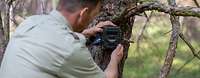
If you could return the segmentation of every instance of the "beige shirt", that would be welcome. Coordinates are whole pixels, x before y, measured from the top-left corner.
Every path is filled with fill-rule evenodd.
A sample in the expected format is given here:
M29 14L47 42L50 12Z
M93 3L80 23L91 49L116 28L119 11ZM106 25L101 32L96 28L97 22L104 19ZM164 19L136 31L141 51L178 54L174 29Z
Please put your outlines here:
M40 15L32 16L28 18L17 28L15 34L14 32L13 36L8 45L6 51L0 70L0 78L105 78L105 76L102 70L96 65L91 56L85 44L86 41L85 37L81 34L73 32L71 27L62 15L57 11L53 11L48 15Z

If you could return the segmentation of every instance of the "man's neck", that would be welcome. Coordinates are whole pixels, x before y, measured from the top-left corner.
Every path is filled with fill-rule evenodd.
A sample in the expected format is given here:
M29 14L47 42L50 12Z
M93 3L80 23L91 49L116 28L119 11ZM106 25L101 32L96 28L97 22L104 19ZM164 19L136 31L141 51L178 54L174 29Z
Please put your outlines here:
M72 28L73 30L73 26L74 27L76 23L76 19L74 18L76 18L74 14L72 13L71 13L64 11L59 11L64 17L68 22L69 24Z

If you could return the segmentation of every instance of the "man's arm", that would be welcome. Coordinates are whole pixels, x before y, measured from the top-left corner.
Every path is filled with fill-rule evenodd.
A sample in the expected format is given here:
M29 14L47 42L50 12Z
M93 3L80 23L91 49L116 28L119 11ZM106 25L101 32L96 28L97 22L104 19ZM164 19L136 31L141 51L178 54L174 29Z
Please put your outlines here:
M101 22L99 23L95 26L84 30L82 33L86 38L90 38L91 36L95 36L98 32L102 32L104 30L101 28L108 25L117 26L115 25L110 21L104 21L106 22Z
M123 57L123 49L124 49L122 45L120 43L117 47L112 53L110 62L107 67L105 71L104 70L106 77L107 78L117 78L118 76L118 65ZM84 30L82 33L84 35L88 38L95 35L97 32L102 32L103 30L101 28L107 25L111 25L116 26L110 21L104 21L106 22L101 22L94 27Z

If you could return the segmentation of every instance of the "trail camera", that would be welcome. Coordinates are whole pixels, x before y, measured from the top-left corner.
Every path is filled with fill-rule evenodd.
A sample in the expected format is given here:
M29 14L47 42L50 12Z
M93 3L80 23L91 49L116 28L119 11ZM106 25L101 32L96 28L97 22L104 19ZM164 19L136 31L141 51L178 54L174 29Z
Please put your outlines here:
M117 47L118 43L119 45L122 39L122 35L120 27L116 26L106 26L104 29L102 34L101 35L102 41L102 45L105 49L109 49L113 50Z
M93 43L94 45L98 45L102 46L103 49L110 50L114 50L117 46L122 40L122 32L120 28L121 27L115 26L114 26L108 25L110 26L106 26L103 28L103 32L96 35L96 37Z

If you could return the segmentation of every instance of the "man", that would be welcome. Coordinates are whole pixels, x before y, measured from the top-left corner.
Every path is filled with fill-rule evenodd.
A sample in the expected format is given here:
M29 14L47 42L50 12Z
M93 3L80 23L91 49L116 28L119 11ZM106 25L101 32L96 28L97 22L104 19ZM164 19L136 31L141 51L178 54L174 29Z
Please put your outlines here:
M42 15L32 16L28 18L17 28L14 34L7 47L5 55L1 66L0 73L0 78L117 78L118 74L118 64L123 56L123 46L119 44L119 45L112 53L110 62L107 68L104 72L95 64L88 50L85 45L86 39L85 37L90 38L88 37L93 36L98 32L102 31L101 27L108 25L114 25L108 21L99 23L98 25L90 29L86 29L89 23L94 17L94 16L98 14L100 7L100 0L60 0L57 10L53 11L48 15Z

